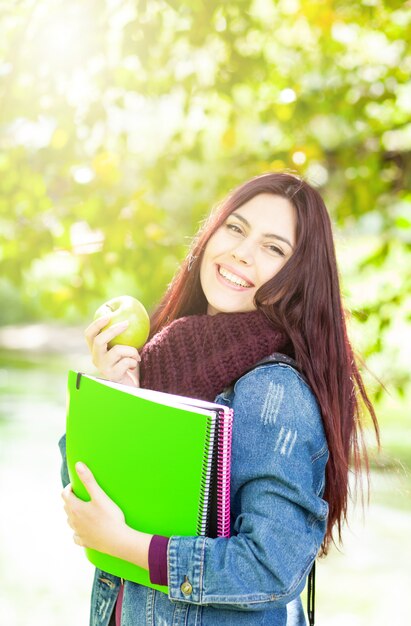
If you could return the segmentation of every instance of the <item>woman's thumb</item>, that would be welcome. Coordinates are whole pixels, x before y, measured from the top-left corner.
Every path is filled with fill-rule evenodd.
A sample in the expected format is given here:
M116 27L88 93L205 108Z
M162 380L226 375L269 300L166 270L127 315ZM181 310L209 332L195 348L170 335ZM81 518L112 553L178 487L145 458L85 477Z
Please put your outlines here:
M91 498L94 498L100 492L100 488L93 475L91 471L85 464L81 462L77 462L75 465L76 471L80 479L86 488Z

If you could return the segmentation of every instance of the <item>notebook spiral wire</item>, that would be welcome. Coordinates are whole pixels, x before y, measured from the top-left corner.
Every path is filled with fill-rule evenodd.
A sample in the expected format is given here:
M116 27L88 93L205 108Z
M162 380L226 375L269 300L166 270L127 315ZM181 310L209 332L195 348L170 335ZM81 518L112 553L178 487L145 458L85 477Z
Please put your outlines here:
M230 487L231 455L232 427L233 419L233 409L220 413L219 417L218 444L219 451L217 469L217 498L219 515L217 522L217 535L220 537L230 537Z
M201 536L205 536L207 531L208 511L208 507L210 494L212 473L212 450L215 434L216 425L213 419L207 419L207 432L204 451L204 456L203 471L201 479L199 500L201 513L200 513L197 525L197 534Z

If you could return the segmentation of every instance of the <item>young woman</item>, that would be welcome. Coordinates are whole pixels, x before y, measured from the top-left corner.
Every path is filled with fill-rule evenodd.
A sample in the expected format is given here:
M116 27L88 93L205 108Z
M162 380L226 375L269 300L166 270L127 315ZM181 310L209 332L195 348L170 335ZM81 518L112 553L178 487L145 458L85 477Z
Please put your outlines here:
M219 402L234 408L231 486L231 538L218 538L173 536L168 538L131 529L126 525L122 511L103 493L89 469L79 463L76 467L92 499L87 503L78 500L72 492L64 462L63 473L65 508L75 543L126 559L148 569L152 583L169 585L168 595L97 570L92 595L91 626L198 625L250 625L300 626L306 623L299 596L318 553L326 554L335 530L338 539L347 513L349 462L359 472L362 448L360 406L365 406L371 415L378 439L378 426L347 337L329 215L318 192L302 180L288 173L269 173L254 178L237 188L213 211L194 240L189 253L153 315L151 337L139 355L133 347L117 346L107 350L107 343L125 328L121 323L103 331L108 319L94 321L85 332L95 366L106 379ZM281 363L263 359L274 353L286 355ZM64 436L60 445L64 459Z

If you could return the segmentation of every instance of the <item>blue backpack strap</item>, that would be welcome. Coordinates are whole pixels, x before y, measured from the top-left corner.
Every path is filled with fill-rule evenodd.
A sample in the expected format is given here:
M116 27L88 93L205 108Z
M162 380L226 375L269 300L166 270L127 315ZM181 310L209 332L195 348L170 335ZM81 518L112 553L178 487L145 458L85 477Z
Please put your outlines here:
M308 575L307 582L308 587L307 592L307 611L309 623L309 626L314 626L315 622L315 560ZM283 363L295 369L304 381L308 384L306 377L300 371L295 360L287 355L276 352L259 361L248 371L252 371L260 366L270 363Z

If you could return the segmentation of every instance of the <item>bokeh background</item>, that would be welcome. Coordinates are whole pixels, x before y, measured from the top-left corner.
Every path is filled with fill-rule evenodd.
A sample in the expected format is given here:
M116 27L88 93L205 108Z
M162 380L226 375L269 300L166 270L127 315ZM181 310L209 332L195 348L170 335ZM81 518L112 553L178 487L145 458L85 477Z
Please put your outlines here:
M410 616L411 440L410 421L411 285L411 2L391 0L332 1L328 0L178 0L18 0L0 3L0 496L0 623L10 626L87 625L92 568L72 541L60 500L58 439L65 427L65 378L69 367L93 372L82 334L98 305L116 295L131 293L152 309L186 252L190 238L209 209L237 184L262 172L286 169L302 174L323 194L333 219L342 285L352 341L369 367L364 374L381 423L382 449L378 455L370 429L371 495L369 506L352 505L351 525L346 528L344 545L318 564L317 619L318 626L406 626Z

